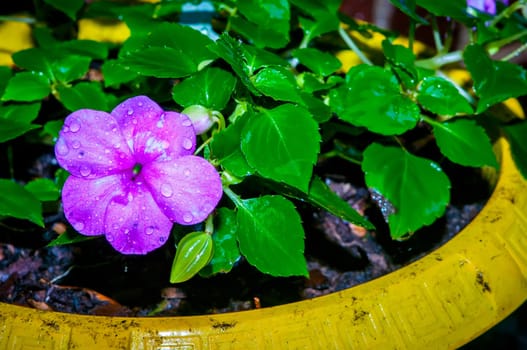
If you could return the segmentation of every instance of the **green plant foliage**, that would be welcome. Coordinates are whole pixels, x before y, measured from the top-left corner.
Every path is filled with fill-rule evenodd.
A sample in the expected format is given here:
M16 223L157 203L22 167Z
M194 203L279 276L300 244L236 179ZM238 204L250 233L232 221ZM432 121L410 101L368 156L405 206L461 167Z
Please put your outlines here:
M179 283L187 281L199 272L204 267L208 264L212 257L214 250L213 240L210 234L205 232L193 232L184 236L180 241L177 246L176 254L173 263L170 276L170 283Z
M31 130L39 128L41 126L18 121L16 120L11 120L0 118L0 142L4 142L15 138L22 135Z
M334 56L326 52L321 51L313 48L304 48L293 51L293 56L297 58L300 62L302 64L309 68L313 72L321 76L326 76L331 74L337 71L341 66L341 62Z
M18 104L0 105L0 142L4 142L15 138L31 130L41 127L32 123L37 117L40 107L40 103L34 103Z
M119 59L121 64L129 69L142 75L163 78L178 78L187 76L198 71L202 63L217 58L207 47L213 42L208 37L193 29L176 23L169 23L165 22L154 26L147 35L134 37L134 40L129 40L126 45L120 52Z
M289 104L285 104L270 110L263 110L248 120L242 132L242 139L241 148L250 166L257 170L260 175L278 182L284 182L307 193L309 187L313 166L315 164L319 147L320 137L317 124L309 112L303 108Z
M234 89L236 82L235 78L228 71L213 67L208 67L174 86L172 93L173 98L180 106L187 107L193 105L200 105L212 110L222 110L228 102Z
M28 102L40 100L49 95L51 91L49 80L40 73L22 72L13 76L8 83L4 95L2 96L2 100L7 101L19 101Z
M511 145L511 150L513 158L518 168L524 177L527 178L527 145L525 141L527 133L527 124L523 122L507 125L504 130Z
M443 214L450 198L450 181L436 162L415 156L400 148L373 143L365 151L362 166L368 187L378 192L393 206L393 210L384 207L390 229L391 236L395 239L401 239L425 225L429 225Z
M67 231L61 234L56 238L46 245L49 247L65 245L79 243L95 239L100 238L99 236L88 236L82 235L71 229L68 229Z
M240 250L250 263L261 271L276 276L288 276L299 275L308 276L307 268L304 256L304 232L302 228L300 218L292 203L281 196L264 196L257 198L243 200L237 205L238 233L238 239Z
M59 99L68 110L73 111L80 109L87 108L107 111L109 108L108 102L102 89L99 82L82 82L72 86L58 86L57 89Z
M442 116L454 116L460 114L473 114L473 109L469 102L464 98L453 84L444 78L438 77L425 77L422 81L419 89L419 93L417 97L418 101L423 107L432 112Z
M59 190L56 185L52 180L43 178L39 178L31 181L24 186L26 190L33 194L38 200L43 202L46 201L56 201L59 197Z
M330 106L339 118L354 125L364 127L373 132L385 135L398 135L416 126L419 119L420 111L416 104L402 94L396 77L388 71L376 66L359 65L351 69L347 75L346 83L337 89L332 90L330 94Z
M413 87L416 85L418 77L418 71L415 65L415 56L411 50L405 46L392 44L389 40L384 40L382 43L384 54L387 60L395 73L404 84L406 87Z
M481 113L488 109L490 106L503 101L509 98L522 96L527 94L527 70L517 65L507 62L494 61L488 55L482 46L475 44L466 47L463 55L465 63L474 81L474 89L479 99L476 113Z
M234 265L241 257L237 241L237 215L235 211L225 208L219 208L217 214L214 232L212 235L214 250L214 254L210 262L200 271L200 275L207 277L219 273L226 273L231 271Z
M44 0L44 1L65 14L72 19L76 19L76 14L81 8L84 4L85 0Z
M256 89L258 89L261 93L274 99L291 102L302 103L302 99L300 95L300 92L293 74L288 69L281 67L267 67L262 69L254 76L251 79Z
M20 185L10 180L4 179L0 179L0 193L3 193L0 197L0 216L11 216L16 218L28 220L42 227L44 226L41 203L33 194Z
M478 125L474 120L462 118L456 118L445 122L433 124L434 134L438 145L442 153L452 161L465 166L479 167L487 165L497 168L498 164L489 138L482 127Z
M301 0L290 0L291 3L296 6L297 10L301 12L303 16L299 17L300 24L304 34L303 42L308 43L314 39L326 33L338 30L339 24L338 10L342 1L336 0L309 0L305 1Z

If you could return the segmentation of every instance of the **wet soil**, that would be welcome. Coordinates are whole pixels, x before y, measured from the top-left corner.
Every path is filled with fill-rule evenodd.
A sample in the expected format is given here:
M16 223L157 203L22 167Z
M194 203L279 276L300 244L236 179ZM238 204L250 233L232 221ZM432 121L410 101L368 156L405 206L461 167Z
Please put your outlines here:
M114 251L103 238L65 246L45 247L67 224L58 208L46 217L46 231L17 220L0 220L0 301L45 310L97 315L147 316L187 315L245 310L281 304L319 296L347 288L386 274L417 259L440 246L451 238L479 212L489 194L483 180L464 182L468 178L478 178L476 170L466 169L453 184L452 203L447 209L445 216L432 225L421 230L404 242L395 242L390 238L380 210L365 187L352 181L357 178L357 169L338 160L332 160L316 169L331 188L357 210L374 222L377 231L368 231L320 210L297 203L303 218L306 235L306 254L310 277L275 278L261 273L243 260L239 261L231 273L207 278L196 277L185 283L172 285L167 281L175 250L173 241L169 241L164 247L144 256L123 256ZM38 176L49 174L54 165L49 152L37 156L29 169ZM442 164L446 171L458 171L457 168Z

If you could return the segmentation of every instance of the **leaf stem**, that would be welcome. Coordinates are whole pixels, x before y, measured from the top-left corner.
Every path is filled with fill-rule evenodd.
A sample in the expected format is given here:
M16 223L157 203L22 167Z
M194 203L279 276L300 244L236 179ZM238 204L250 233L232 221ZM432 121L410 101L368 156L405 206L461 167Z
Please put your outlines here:
M443 53L444 51L444 47L441 39L436 17L434 15L431 22L433 30L433 37L437 53Z
M340 27L339 26L339 31L338 29L339 34L349 48L365 63L369 65L372 65L372 63L364 54L355 43L351 37L344 28Z
M495 17L489 24L489 28L494 28L498 22L499 23L503 18L507 18L511 16L514 12L522 7L527 5L527 1L519 1L512 4Z
M507 61L512 59L520 55L520 53L521 53L527 49L527 43L525 43L519 47L512 52L507 55L500 60L504 61Z
M224 192L235 205L237 207L243 207L243 203L242 199L227 186L223 188L223 190Z
M435 70L444 65L452 63L460 62L462 59L462 51L455 51L447 53L438 55L434 57L426 59L418 60L414 63L418 66L422 68L426 68Z

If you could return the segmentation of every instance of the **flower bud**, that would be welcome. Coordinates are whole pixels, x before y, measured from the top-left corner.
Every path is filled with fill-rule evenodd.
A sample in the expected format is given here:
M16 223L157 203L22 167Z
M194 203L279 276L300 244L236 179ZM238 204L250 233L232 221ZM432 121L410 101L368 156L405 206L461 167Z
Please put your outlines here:
M203 134L211 128L215 122L212 115L212 111L200 105L193 105L184 109L181 113L187 115L190 119L197 135Z

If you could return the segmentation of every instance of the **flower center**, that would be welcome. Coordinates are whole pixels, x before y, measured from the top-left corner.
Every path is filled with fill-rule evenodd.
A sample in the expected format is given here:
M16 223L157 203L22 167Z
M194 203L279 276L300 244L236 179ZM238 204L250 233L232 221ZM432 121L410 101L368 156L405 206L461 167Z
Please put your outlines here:
M132 171L132 180L135 180L137 176L140 172L142 168L142 165L138 163L137 163L133 166Z

